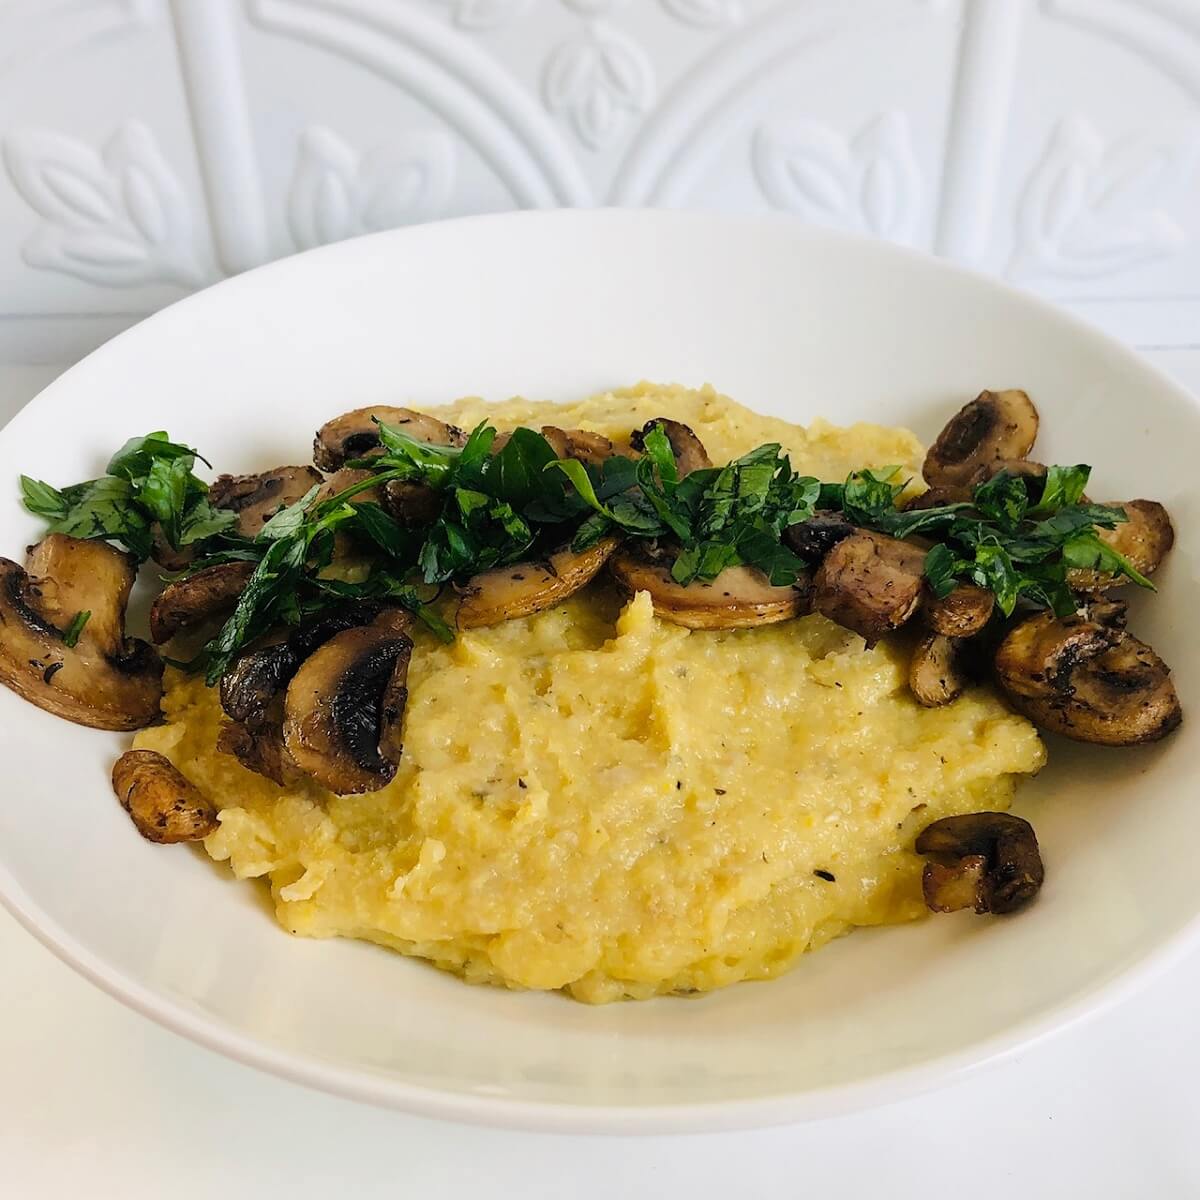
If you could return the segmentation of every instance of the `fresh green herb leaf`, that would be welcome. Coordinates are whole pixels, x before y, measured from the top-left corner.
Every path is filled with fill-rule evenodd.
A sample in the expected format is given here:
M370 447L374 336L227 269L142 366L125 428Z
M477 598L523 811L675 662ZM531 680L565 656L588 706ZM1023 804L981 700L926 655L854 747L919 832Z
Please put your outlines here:
M85 626L92 615L90 610L85 610L78 613L63 632L63 642L69 648L75 648Z
M42 481L21 474L20 483L24 507L32 514L44 518L52 523L63 519L67 515L69 504L63 492Z
M1033 511L1034 515L1044 515L1056 512L1058 509L1080 503L1090 475L1091 466L1081 464L1073 466L1054 465L1048 468L1041 496Z
M990 479L975 488L972 495L972 505L981 515L990 520L1006 532L1013 532L1025 516L1029 506L1029 498L1025 479L1002 469Z
M1084 531L1075 534L1062 545L1062 557L1065 564L1070 567L1090 569L1126 577L1139 586L1151 590L1156 590L1154 583L1137 570L1127 557L1097 536L1094 531Z
M298 500L281 509L265 522L257 536L257 540L267 542L294 537L302 528L306 520L308 511L322 485L316 484ZM341 496L330 498L340 501Z

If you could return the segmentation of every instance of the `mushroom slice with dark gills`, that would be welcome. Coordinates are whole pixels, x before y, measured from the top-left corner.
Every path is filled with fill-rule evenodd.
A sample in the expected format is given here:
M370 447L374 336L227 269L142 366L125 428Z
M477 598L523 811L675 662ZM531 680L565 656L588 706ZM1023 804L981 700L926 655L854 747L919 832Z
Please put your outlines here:
M1027 458L1036 438L1039 421L1037 410L1026 393L1017 388L997 392L985 391L962 408L944 428L927 454L922 474L930 486L965 485L973 482L981 467L989 467L1001 460L1018 460Z
M592 581L616 549L618 538L603 538L587 549L577 552L567 547L554 552L543 562L521 562L491 569L472 577L464 587L456 618L457 627L463 629L495 625L511 619L526 617L557 605Z
M302 775L285 748L283 734L285 690L302 663L315 649L337 633L371 622L380 612L380 604L364 603L338 609L292 632L285 640L259 646L243 653L220 679L219 694L222 708L230 720L222 726L217 747L241 761L242 765L283 785Z
M877 533L861 530L838 542L823 560L814 580L814 608L827 618L861 635L869 645L908 622L920 605L924 580L924 551L915 545Z
M24 568L8 559L0 559L0 681L40 708L78 724L110 730L132 730L149 724L159 716L162 664L149 644L124 636L125 609L136 572L135 560L104 542L78 539L53 533L31 548Z
M1144 575L1154 574L1174 545L1174 530L1167 510L1158 502L1141 499L1124 502L1107 502L1112 506L1123 510L1128 520L1111 529L1096 529L1098 537L1129 560L1135 569ZM1088 568L1070 568L1067 573L1067 584L1075 590L1087 593L1101 593L1130 582L1127 577Z
M820 564L826 556L838 543L856 532L856 527L840 514L829 512L817 512L811 517L788 527L783 533L783 542L796 554L814 567Z
M1116 606L1102 606L1094 612L1058 618L1047 612L1027 618L1009 632L996 653L995 674L1013 707L1041 727L1078 741L1114 746L1125 746L1160 740L1180 725L1183 713L1167 666L1152 649L1122 628L1122 617Z
M642 428L631 435L630 442L633 449L640 452L644 450L645 437L657 426L661 426L670 445L676 461L678 474L681 478L696 470L709 468L713 465L701 440L689 426L669 418L658 417L647 422Z
M315 486L322 483L322 476L313 468L306 466L282 466L260 473L236 476L220 475L209 488L208 499L214 507L235 511L238 517L235 529L241 535L251 538L257 535L268 520L282 509L297 502Z
M406 632L412 622L407 613L388 609L367 626L345 630L324 643L303 664L289 683L285 697L283 733L285 747L296 767L321 786L339 795L377 791L393 779L399 759L399 729L407 696L405 681L413 645Z
M934 912L952 912L972 905L977 913L1007 914L1019 910L1032 900L1044 882L1044 868L1033 827L1026 821L1009 813L983 812L943 818L928 825L916 839L915 852L934 857L925 865L922 882L926 905Z
M165 756L150 750L129 750L118 759L112 771L112 782L115 793L143 837L153 842L166 844L201 840L218 828L216 807Z
M619 549L610 561L610 571L621 588L631 594L643 591L649 593L655 613L662 619L693 629L706 630L751 628L780 622L806 614L811 608L811 579L803 574L793 585L776 586L758 569L744 565L727 568L709 582L694 581L686 585L678 583L671 574L674 556L667 552L654 552L644 544Z
M188 576L168 583L152 604L149 621L152 639L157 645L168 641L181 630L225 614L232 609L255 569L254 562L233 561L204 568Z
M462 446L466 440L466 433L454 426L407 408L387 406L369 406L348 412L329 421L318 430L315 436L313 454L314 463L320 470L328 472L339 470L348 460L367 456L381 447L377 421L395 427L418 441L435 445Z

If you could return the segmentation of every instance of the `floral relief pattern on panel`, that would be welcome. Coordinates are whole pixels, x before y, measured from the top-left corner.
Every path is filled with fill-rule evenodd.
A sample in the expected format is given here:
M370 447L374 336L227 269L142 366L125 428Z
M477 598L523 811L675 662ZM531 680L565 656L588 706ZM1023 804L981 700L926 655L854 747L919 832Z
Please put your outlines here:
M753 137L752 158L754 172L762 192L772 206L795 213L816 224L853 229L908 243L915 236L923 190L920 168L914 153L908 118L900 112L889 112L878 117L850 139L824 124L810 120L769 121L760 126Z
M322 126L312 126L303 134L288 195L288 221L297 246L305 249L361 234L434 219L444 213L452 192L455 166L453 140L443 131L408 131L386 144L360 154L334 132Z
M1032 171L1017 205L1015 246L1007 271L1011 277L1025 280L1046 277L1086 278L1124 270L1178 251L1187 241L1187 234L1169 210L1195 179L1200 155L1200 129L1181 134L1138 134L1124 137L1108 144L1088 119L1072 115L1060 121L1051 133L1041 158Z
M193 287L205 281L196 251L194 210L179 180L161 152L149 128L136 120L124 123L99 152L82 142L50 131L20 130L3 139L3 160L17 192L42 220L23 246L23 257L30 266L63 272L92 283L119 287L164 282Z

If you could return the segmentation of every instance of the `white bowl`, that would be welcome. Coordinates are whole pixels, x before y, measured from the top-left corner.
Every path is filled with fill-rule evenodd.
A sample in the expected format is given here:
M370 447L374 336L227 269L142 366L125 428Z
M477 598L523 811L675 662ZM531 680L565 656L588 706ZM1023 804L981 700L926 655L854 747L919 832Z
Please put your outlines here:
M261 885L235 882L197 851L156 847L139 839L109 790L109 765L127 740L61 722L0 689L5 781L0 808L0 896L29 929L86 976L156 1021L236 1058L323 1089L433 1115L540 1129L654 1131L755 1125L828 1115L938 1084L1093 1010L1180 939L1200 908L1189 848L1200 843L1196 722L1156 748L1113 751L1052 742L1050 766L1019 797L1043 844L1049 879L1036 906L1013 920L947 918L853 935L804 960L788 977L695 998L589 1008L558 997L467 987L453 977L365 944L288 938L271 920ZM333 413L374 402L433 403L469 393L567 399L644 378L713 384L752 407L802 421L813 416L909 425L926 438L983 386L1027 388L1043 412L1042 459L1096 463L1095 498L1156 497L1170 506L1180 536L1156 597L1136 597L1133 627L1173 665L1185 707L1200 698L1200 639L1185 633L1200 540L1195 461L1200 415L1193 400L1122 347L1039 302L957 269L880 244L809 231L790 221L629 212L562 212L473 219L364 238L255 270L175 306L108 344L53 384L0 434L0 481L25 473L64 483L101 470L107 452L129 434L165 427L230 471L308 459L311 430ZM0 551L15 556L39 528L13 501L0 508Z

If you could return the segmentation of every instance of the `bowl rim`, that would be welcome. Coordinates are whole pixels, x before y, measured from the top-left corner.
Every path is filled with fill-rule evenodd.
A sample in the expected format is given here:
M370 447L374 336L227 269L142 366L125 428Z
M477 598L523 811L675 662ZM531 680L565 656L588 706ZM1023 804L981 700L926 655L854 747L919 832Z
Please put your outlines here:
M416 1115L505 1129L568 1134L655 1135L763 1128L842 1115L883 1105L956 1082L1111 1009L1169 970L1200 940L1200 910L1111 973L1052 1006L968 1047L849 1083L758 1097L677 1104L617 1105L567 1104L435 1088L277 1048L219 1019L202 1015L107 964L41 909L0 860L0 905L56 957L114 998L168 1030L238 1062L319 1091ZM566 223L579 225L583 237L590 225L630 223L707 227L715 239L725 230L774 225L792 237L856 248L901 263L916 263L1019 304L1124 360L1176 399L1195 409L1197 399L1169 375L1120 340L1057 305L978 270L870 236L804 225L790 214L723 214L698 211L601 208L515 211L477 215L363 235L282 258L221 281L168 305L117 335L66 370L22 407L2 432L17 437L31 410L53 400L52 393L84 363L104 355L131 335L163 319L178 320L180 309L200 308L239 288L260 288L264 279L296 269L296 262L363 252L361 244L420 237L445 227Z

